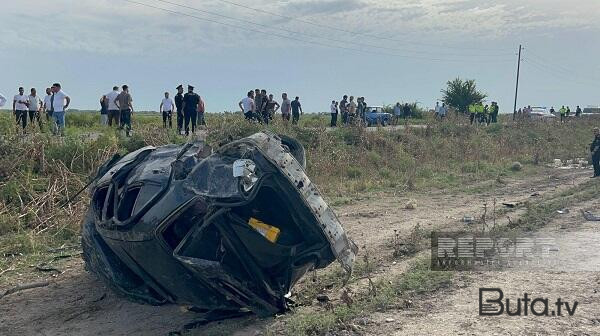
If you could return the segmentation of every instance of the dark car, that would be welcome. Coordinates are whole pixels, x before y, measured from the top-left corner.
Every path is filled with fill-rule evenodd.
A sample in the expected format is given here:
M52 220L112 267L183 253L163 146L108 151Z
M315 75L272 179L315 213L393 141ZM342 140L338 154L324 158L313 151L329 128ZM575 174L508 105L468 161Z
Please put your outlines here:
M386 126L390 124L392 118L392 114L384 112L383 106L369 106L366 111L365 118L368 126L372 126L377 125Z
M214 152L203 143L142 148L121 158L116 157L101 168L91 187L91 204L83 225L82 242L87 269L96 274L118 293L137 302L156 304L175 303L209 311L238 311L248 309L261 316L272 315L287 310L286 296L297 281L308 271L325 267L337 259L347 272L351 272L357 248L347 237L336 216L306 175L304 149L296 140L272 134L259 133L225 145Z

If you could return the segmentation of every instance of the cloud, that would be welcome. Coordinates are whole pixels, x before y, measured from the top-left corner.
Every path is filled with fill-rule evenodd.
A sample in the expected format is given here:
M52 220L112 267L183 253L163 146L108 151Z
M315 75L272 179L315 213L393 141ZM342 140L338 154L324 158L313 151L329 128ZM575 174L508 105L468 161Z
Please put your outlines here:
M318 15L333 14L337 15L349 12L364 8L368 5L359 0L299 0L297 1L289 1L282 7L282 11L287 14L289 14L296 16L307 16Z
M50 2L37 0L4 3L0 33L3 38L0 50L64 50L106 54L143 54L164 50L165 45L200 53L235 46L240 48L253 47L265 40L290 43L268 35L292 36L309 40L318 40L315 35L344 40L355 38L349 34L222 3L218 0L209 1L201 6L192 0L170 0L168 1L268 26L262 27L204 13L154 0L134 0L143 3L194 16L178 15L129 3L110 0L54 0ZM522 36L547 35L567 29L580 30L600 30L600 0L579 0L576 6L562 0L508 0L501 2L493 0L412 0L400 1L378 0L290 0L286 1L264 0L252 2L248 6L350 31L432 43L453 44L464 42L467 35L469 40L487 41L514 35ZM286 33L278 28L307 33L311 37ZM23 10L34 6L35 11ZM242 0L233 1L247 4ZM387 43L381 40L374 42Z

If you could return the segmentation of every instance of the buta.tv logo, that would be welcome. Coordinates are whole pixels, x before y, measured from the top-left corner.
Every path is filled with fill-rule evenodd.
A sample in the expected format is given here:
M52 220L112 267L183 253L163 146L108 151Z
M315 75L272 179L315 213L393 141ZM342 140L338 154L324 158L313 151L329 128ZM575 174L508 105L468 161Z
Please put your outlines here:
M568 316L573 316L578 306L578 302L574 300L572 304L559 298L553 302L546 298L532 298L528 293L524 293L522 298L513 299L505 298L502 290L498 288L479 288L479 316L498 316L505 313L509 316L528 316L530 313L535 316L565 316L565 311Z

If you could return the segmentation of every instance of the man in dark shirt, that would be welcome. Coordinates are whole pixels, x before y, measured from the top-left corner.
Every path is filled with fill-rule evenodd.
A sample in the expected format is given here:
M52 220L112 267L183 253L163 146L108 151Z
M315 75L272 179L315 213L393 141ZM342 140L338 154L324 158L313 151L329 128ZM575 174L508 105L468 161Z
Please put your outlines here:
M348 96L346 95L344 95L342 100L340 101L339 106L339 110L341 114L342 118L342 123L345 125L349 124L348 123L348 109L347 104L348 106L348 100L347 102Z
M299 101L299 97L295 97L295 100L291 102L292 112L292 123L293 125L297 125L300 117L300 114L303 114L301 104Z
M175 97L175 102L177 113L177 128L178 134L181 134L183 126L183 122L184 118L183 113L183 101L184 97L183 92L183 87L184 86L180 85L176 88L178 92L176 96Z
M273 115L279 110L280 106L278 102L273 99L273 94L270 94L266 103L266 111L263 117L265 124L269 124L269 120L273 120Z
M593 142L590 147L590 148L592 159L594 170L594 174L593 178L598 177L600 177L600 129L598 128L594 128L594 135L595 137Z
M406 119L410 116L411 112L411 109L408 103L404 103L406 104L403 107L403 115L404 119Z
M260 92L260 101L259 99L260 114L264 123L268 124L268 118L269 120L268 111L268 97L266 89L262 89Z
M189 134L189 125L191 120L192 135L195 133L198 109L198 106L200 102L200 98L197 94L193 92L194 87L188 84L188 93L186 93L183 99L183 113L185 121L185 135L188 136Z

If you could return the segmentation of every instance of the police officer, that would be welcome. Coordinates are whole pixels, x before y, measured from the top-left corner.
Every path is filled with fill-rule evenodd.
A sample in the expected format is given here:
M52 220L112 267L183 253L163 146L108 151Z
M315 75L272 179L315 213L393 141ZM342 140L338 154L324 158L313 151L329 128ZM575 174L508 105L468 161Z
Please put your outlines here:
M567 111L564 105L563 105L559 111L560 115L560 121L563 122L564 122L564 120L566 116Z
M484 110L482 122L485 124L489 125L490 121L491 121L490 117L491 113L491 108L490 106L486 104L484 108Z
M476 108L475 104L470 104L468 107L468 111L470 115L469 117L470 121L471 126L474 122L476 114Z
M484 107L481 101L475 105L475 109L476 115L475 117L477 122L480 123L482 122L484 113Z
M594 133L595 137L593 142L590 147L590 148L592 159L594 170L594 174L593 178L598 177L600 177L600 129L598 128L594 128Z
M177 117L176 115L177 123L177 128L178 134L181 134L183 126L184 117L183 112L183 101L184 97L183 92L183 87L184 86L180 85L175 89L177 89L177 93L174 100L175 100L176 109Z
M189 125L191 120L191 126L192 134L194 134L196 126L197 119L198 107L200 102L200 98L197 94L193 92L194 87L188 84L188 93L185 94L183 98L183 113L185 121L185 135L188 136L190 130Z

